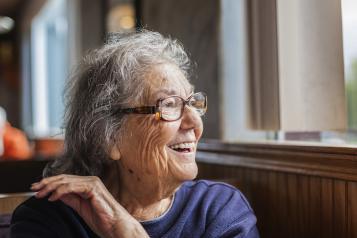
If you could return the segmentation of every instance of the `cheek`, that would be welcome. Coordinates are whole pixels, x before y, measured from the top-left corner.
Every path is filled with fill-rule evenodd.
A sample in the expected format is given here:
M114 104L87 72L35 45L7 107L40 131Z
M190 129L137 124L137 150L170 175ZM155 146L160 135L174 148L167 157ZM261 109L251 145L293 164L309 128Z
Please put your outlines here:
M130 165L130 169L135 172L143 174L163 176L167 170L167 154L165 147L174 135L175 125L170 125L173 123L163 123L152 118L140 118L131 123L132 126L128 128L132 133L128 131L130 135L127 142L126 147L131 149L125 154L131 153L131 156L126 156L131 159L126 164Z
M200 116L197 116L197 121L195 121L196 126L195 127L194 131L196 139L199 140L201 138L203 131L203 124L202 120Z
M161 130L161 135L163 143L166 145L171 141L172 141L177 134L179 130L180 126L180 120L172 122L166 122L162 123Z

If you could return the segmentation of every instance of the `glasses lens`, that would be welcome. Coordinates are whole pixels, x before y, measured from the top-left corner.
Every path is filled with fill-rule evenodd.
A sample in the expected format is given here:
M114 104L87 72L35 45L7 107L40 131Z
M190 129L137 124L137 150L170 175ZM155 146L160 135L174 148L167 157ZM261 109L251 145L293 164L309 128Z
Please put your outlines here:
M183 101L180 97L172 96L174 97L168 97L161 101L160 107L161 113L161 117L165 120L166 120L170 121L179 119L181 117Z
M189 105L194 108L195 108L197 112L198 112L200 116L204 115L207 110L207 97L205 93L199 92L194 94L193 94L189 101Z

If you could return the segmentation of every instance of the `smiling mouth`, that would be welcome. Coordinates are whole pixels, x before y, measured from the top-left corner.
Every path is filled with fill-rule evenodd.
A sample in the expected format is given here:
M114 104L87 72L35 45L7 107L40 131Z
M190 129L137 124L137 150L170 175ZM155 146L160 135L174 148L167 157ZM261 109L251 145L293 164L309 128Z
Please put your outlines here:
M170 145L168 147L173 150L181 153L188 153L193 152L195 147L195 143L193 142L184 142L186 143L181 143Z

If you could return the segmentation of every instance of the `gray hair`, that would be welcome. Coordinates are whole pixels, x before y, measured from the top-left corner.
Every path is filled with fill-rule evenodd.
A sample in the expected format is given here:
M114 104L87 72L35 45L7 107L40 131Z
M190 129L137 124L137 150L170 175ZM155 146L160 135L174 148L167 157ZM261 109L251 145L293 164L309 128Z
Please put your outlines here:
M145 80L145 74L156 65L164 63L176 64L188 79L190 75L191 63L187 54L181 44L176 40L164 37L159 33L146 30L141 30L136 32L112 33L105 44L101 48L94 50L84 57L77 70L68 81L65 91L66 106L65 117L65 138L63 155L47 166L44 172L44 176L50 176L64 173L80 175L93 175L101 177L111 161L110 156L110 150L122 137L122 130L126 116L113 113L114 108L127 107L130 103L142 100L146 89L144 84Z

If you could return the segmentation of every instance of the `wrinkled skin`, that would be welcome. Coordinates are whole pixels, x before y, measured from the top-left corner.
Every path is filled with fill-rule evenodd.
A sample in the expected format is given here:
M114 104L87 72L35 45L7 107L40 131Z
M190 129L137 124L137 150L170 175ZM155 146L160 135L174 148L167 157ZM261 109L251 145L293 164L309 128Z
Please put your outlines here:
M152 219L164 213L170 206L174 193L184 181L194 179L197 174L197 166L195 160L196 146L193 152L185 153L178 153L167 146L182 142L192 142L197 143L202 134L202 122L197 112L186 106L182 118L173 122L167 122L160 120L156 120L154 115L128 115L125 126L124 137L111 150L111 157L116 165L109 171L107 179L103 182L98 177L86 176L62 175L46 178L32 185L31 189L37 192L36 197L43 198L50 195L49 200L53 201L60 200L75 210L80 215L93 231L102 237L148 237L147 233L138 221ZM146 75L147 85L144 90L148 93L142 102L137 102L130 106L155 105L157 99L172 95L178 95L187 99L192 92L192 87L178 68L170 64L163 64L155 67Z
M201 118L195 111L190 108L186 107L182 119L172 122L167 122L160 120L156 120L154 115L129 115L125 128L124 137L120 144L114 149L119 150L121 158L118 161L121 175L120 182L121 191L119 197L120 202L128 209L131 214L140 219L150 219L152 209L146 211L144 206L156 204L168 208L170 202L171 196L183 181L195 179L197 172L197 165L195 161L195 151L192 153L178 153L167 146L181 142L193 142L197 143L202 134L203 128ZM188 98L192 92L192 87L179 69L173 65L166 64L156 67L148 75L148 86L151 93L147 102L141 105L155 105L158 99L172 95L178 95L184 98ZM158 211L159 215L163 211Z

